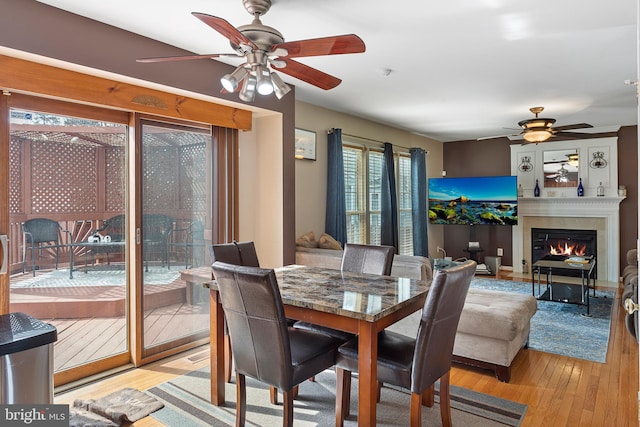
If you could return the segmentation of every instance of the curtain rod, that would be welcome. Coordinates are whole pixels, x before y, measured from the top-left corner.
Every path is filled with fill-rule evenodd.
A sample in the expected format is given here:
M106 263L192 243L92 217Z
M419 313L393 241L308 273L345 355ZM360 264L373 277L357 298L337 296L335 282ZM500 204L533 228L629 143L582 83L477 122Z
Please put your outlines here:
M363 140L382 144L387 143L385 141L381 141L370 138L349 134L343 132L342 135L349 137L357 138ZM391 143L396 147L403 148L403 149L410 150L411 148L406 147L396 144ZM333 132L333 129L330 129L326 132L329 134ZM425 151L425 155L426 154L430 153L426 150ZM413 147L416 148L420 148L418 147Z

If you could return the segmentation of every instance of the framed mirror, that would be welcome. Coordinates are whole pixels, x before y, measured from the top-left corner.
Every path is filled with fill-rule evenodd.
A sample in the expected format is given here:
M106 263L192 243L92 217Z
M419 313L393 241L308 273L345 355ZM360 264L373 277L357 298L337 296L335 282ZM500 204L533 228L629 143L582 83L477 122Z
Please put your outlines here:
M578 187L578 175L579 157L577 149L564 149L562 150L551 150L543 152L544 174L544 187L552 188L557 187Z

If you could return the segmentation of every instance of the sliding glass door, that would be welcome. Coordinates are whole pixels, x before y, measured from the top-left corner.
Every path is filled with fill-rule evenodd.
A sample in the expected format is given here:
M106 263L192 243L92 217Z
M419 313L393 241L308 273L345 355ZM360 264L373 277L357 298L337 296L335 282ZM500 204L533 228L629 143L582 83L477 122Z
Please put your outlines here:
M201 128L173 123L145 120L141 120L142 155L141 164L141 191L142 197L141 234L142 260L144 267L142 286L144 307L143 326L143 357L161 351L169 345L176 346L208 337L209 315L208 291L199 283L190 281L188 271L197 267L210 266L209 255L210 237L205 235L205 228L209 229L211 222L211 160L211 134L209 126Z
M9 205L10 312L23 312L54 325L58 332L58 339L54 346L54 369L56 374L69 380L88 373L119 365L129 360L129 347L127 315L128 303L126 241L123 234L106 231L105 226L111 217L125 217L127 178L126 158L128 118L126 113L115 112L11 95L9 153L10 160ZM80 366L83 374L73 374Z
M212 188L212 127L164 119L141 118L137 114L14 94L4 99L9 119L8 135L1 147L9 159L8 208L9 312L22 312L54 325L59 333L54 348L55 383L60 385L130 363L136 365L207 342L209 327L208 290L192 279L195 268L200 276L210 275L210 249L213 219L212 207L217 190ZM234 131L221 139L225 147L234 141Z

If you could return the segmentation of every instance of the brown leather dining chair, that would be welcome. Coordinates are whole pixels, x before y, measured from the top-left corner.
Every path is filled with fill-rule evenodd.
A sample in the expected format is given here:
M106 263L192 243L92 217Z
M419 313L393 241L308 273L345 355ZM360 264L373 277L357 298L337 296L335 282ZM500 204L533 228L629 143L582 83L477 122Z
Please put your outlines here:
M353 244L347 243L344 250L341 265L341 270L343 271L359 273L374 274L389 276L391 272L395 249L391 246L377 245L371 245Z
M374 245L351 244L347 243L344 249L341 264L341 271L358 273L375 274L389 276L391 272L395 248L390 246ZM299 321L295 323L294 327L322 332L345 341L352 339L353 335L346 332L318 325L312 323Z
M451 426L449 379L455 335L470 283L475 273L477 265L475 261L470 260L456 266L436 271L424 305L416 339L404 335L385 330L378 336L377 376L379 381L411 390L410 421L412 427L422 425L421 404L432 406L435 382L440 379L440 411L443 426ZM342 426L350 401L349 388L351 373L358 370L358 346L357 337L339 347L336 365L337 382L336 399L336 426Z
M211 257L213 262L219 261L229 264L243 266L260 267L254 242L250 241L242 242L235 242L211 245L210 250ZM225 369L225 381L230 383L232 371L232 350L227 326L225 321L224 349Z
M262 269L255 267L246 267L216 262L211 266L218 286L222 306L227 320L236 366L236 426L245 426L247 405L246 398L246 375L283 391L283 426L293 426L293 406L294 388L303 381L334 365L337 348L343 342L322 333L288 327L283 305L275 273L272 269Z

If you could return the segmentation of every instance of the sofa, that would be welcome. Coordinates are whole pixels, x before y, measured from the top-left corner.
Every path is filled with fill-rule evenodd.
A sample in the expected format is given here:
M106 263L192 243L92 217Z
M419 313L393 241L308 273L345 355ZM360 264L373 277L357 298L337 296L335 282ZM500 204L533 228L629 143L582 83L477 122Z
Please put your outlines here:
M498 379L505 382L510 380L512 362L521 348L526 346L530 329L530 320L537 309L537 300L532 296L489 290L471 288L468 293L457 331L453 355L454 362L477 367L493 370ZM429 259L421 256L394 255L391 276L427 280L432 279L432 268ZM333 269L341 269L342 250L296 247L296 264ZM416 337L421 312L417 312L392 325L387 329L410 336Z
M406 277L421 280L430 280L432 277L432 270L430 262L428 258L417 256L399 255L395 255L392 266L391 276L396 277ZM315 248L298 247L296 249L296 264L333 269L340 269L342 260L342 250Z
M638 304L638 256L637 249L632 249L626 252L627 265L623 268L622 275L622 284L623 288L621 302L624 308L627 299L631 298L634 303ZM640 342L638 334L638 312L631 314L626 313L625 323L628 331L636 340Z

